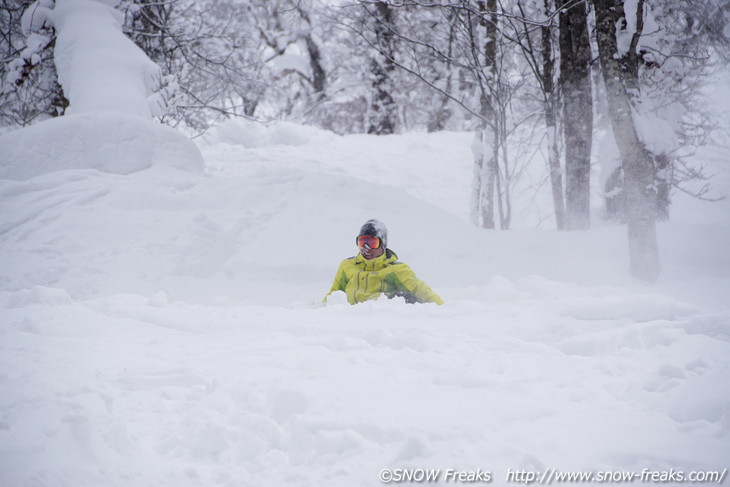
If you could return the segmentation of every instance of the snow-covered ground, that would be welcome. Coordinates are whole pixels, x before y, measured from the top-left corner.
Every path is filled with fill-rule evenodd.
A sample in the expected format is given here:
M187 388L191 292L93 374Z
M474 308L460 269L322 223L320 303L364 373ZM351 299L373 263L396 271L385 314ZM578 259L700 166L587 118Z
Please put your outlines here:
M25 180L0 180L2 272L0 276L0 486L147 486L380 485L379 474L383 468L431 468L491 471L494 485L506 485L509 470L724 470L730 450L730 262L726 249L730 228L728 201L706 204L677 195L674 220L660 225L664 275L654 286L628 279L625 229L597 221L588 233L556 233L548 221L542 227L493 232L477 230L467 220L470 133L408 134L387 137L341 136L289 124L266 128L231 122L198 144L207 164L203 173L162 165L125 175L85 168L48 172ZM389 224L391 246L446 302L445 306L413 305L385 300L350 307L343 299L320 306L340 259L354 254L353 238L361 223L374 216ZM708 149L699 155L716 171L715 185L728 190L730 184L721 149Z
M154 68L122 34L115 11L88 0L70 0L38 21L55 22L62 53L55 61L71 103L68 116L0 135L0 487L194 486L375 486L403 475L402 469L440 469L439 484L456 484L446 469L466 472L463 479L502 485L535 480L534 475L570 471L655 474L657 483L671 473L723 471L730 466L730 200L707 204L677 193L671 221L658 225L664 274L655 285L629 279L625 228L600 221L600 199L596 190L593 230L561 234L551 229L548 188L537 189L545 170L538 166L515 192L515 231L482 231L468 223L471 133L340 136L288 123L267 127L237 122L223 124L195 145L176 132L151 123L143 114L154 101ZM322 304L340 260L354 254L354 237L362 222L375 216L389 225L389 245L447 302L442 307L381 300L350 307L341 295ZM694 158L713 174L716 194L730 193L727 147L704 147ZM131 96L117 100L104 89ZM96 57L119 62L89 63Z

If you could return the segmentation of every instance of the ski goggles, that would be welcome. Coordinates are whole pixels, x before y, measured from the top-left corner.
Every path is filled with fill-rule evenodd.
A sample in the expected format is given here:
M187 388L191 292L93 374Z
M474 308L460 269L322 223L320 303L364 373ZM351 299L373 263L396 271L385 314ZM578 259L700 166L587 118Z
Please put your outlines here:
M356 243L359 248L367 247L371 249L376 249L380 247L382 242L379 237L365 235L361 235L356 238Z

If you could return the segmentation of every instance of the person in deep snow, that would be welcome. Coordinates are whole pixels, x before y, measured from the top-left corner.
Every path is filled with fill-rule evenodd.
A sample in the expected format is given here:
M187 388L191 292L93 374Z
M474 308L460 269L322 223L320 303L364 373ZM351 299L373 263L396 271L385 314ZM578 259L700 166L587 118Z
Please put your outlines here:
M346 293L348 302L354 304L379 298L384 293L388 298L403 297L407 303L429 303L444 304L443 300L422 281L418 279L409 266L398 261L398 257L391 249L387 248L387 227L375 218L365 222L356 238L356 243L359 248L359 254L342 261L338 269L330 291L325 297L324 302L334 291L342 291Z

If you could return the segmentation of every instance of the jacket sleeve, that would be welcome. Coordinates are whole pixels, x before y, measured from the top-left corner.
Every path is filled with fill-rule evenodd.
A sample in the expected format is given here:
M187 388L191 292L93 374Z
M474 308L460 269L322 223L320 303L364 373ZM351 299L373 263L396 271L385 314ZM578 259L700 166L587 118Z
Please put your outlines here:
M418 303L435 303L439 305L445 304L443 299L437 294L424 282L417 278L415 274L409 266L400 262L396 271L391 286L394 295L403 295L408 302L410 294Z
M426 303L431 302L440 305L444 304L443 299L437 294L424 282L415 277L415 273L413 276L415 282L414 286L413 293L416 297L419 303Z
M332 285L329 292L325 296L322 302L326 302L329 295L336 291L341 291L345 292L346 285L348 281L346 273L344 269L347 261L343 261L339 266L337 271Z

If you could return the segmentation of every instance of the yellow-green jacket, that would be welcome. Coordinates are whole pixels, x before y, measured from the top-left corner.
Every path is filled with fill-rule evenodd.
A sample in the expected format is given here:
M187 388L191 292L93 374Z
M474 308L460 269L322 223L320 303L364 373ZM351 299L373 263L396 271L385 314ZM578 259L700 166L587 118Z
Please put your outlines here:
M323 301L334 291L345 291L349 304L354 304L378 298L381 294L385 294L389 299L400 295L409 303L426 303L431 302L441 305L444 301L426 285L423 281L419 280L409 266L397 261L398 257L392 250L386 249L385 254L367 261L362 254L343 260L338 269L330 291Z

